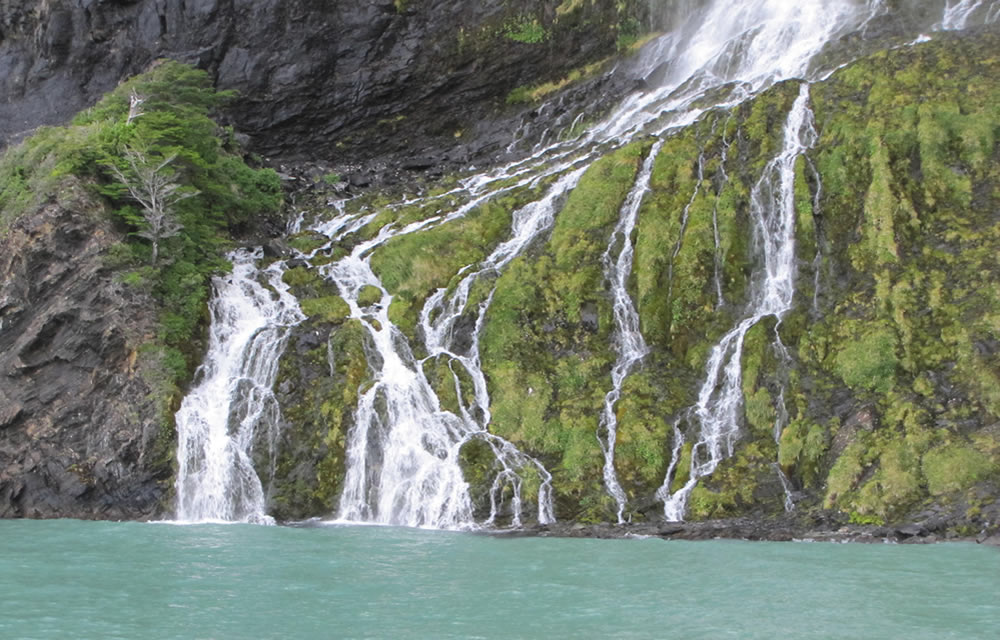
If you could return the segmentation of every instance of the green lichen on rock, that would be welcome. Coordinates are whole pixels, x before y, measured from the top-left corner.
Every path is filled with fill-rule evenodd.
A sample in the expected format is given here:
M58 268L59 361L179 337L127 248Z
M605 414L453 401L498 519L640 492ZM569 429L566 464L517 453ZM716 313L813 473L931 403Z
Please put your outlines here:
M605 520L611 508L601 487L601 454L596 435L598 417L614 356L608 344L613 323L609 301L603 293L603 271L599 260L649 144L636 143L603 157L588 170L559 213L548 243L514 260L498 280L482 338L483 369L489 378L493 418L491 430L538 456L553 473L558 511L564 516Z
M268 460L256 459L256 467L269 492L269 512L280 520L292 520L333 513L341 490L345 469L345 445L348 431L353 424L359 394L370 374L364 351L365 331L359 320L350 320L336 326L314 318L296 328L280 364L276 387L282 407L282 424L273 475ZM266 452L267 446L254 449ZM325 340L317 340L317 336L325 336Z
M825 242L823 282L830 304L798 350L810 378L841 397L841 406L853 411L866 404L877 419L876 430L853 435L853 442L828 464L825 506L841 508L856 517L893 521L931 496L959 492L997 476L987 457L951 442L997 420L996 310L998 301L996 289L998 243L1000 171L986 159L1000 157L997 141L1000 122L997 58L983 54L998 45L995 34L962 40L946 39L877 55L850 66L813 90L821 138L813 155L823 184L817 220ZM815 426L836 410L829 403L814 403L809 416ZM802 480L815 475L815 465L798 455L792 470ZM972 472L944 481L942 469L956 469L961 458ZM790 458L804 436L799 428L787 431ZM847 387L854 405L844 404L842 385Z
M781 318L765 318L745 334L742 358L742 411L735 451L690 494L688 519L781 513L786 499L780 472L791 482L800 509L835 509L857 523L892 523L934 503L961 506L971 528L984 499L1000 481L1000 377L1000 270L995 259L1000 252L1000 59L986 53L1000 48L998 36L982 34L955 39L945 36L924 44L882 53L842 69L811 89L819 142L794 164L797 289L793 308ZM751 216L751 193L781 145L784 124L800 85L789 81L735 108L707 112L697 123L667 137L655 162L634 235L635 259L629 286L650 352L626 379L619 404L616 468L634 519L651 516L673 452L675 427L683 432L696 426L690 417L713 345L745 314L752 274L759 267ZM614 360L612 304L601 261L624 200L652 143L644 140L610 152L592 165L558 212L552 231L495 276L480 278L472 288L470 306L492 297L479 345L492 402L490 430L542 462L552 472L558 518L591 521L613 520L615 506L603 486L599 420ZM419 310L434 290L456 286L460 268L479 263L509 232L512 211L538 194L524 192L474 210L465 218L395 239L374 252L372 266L394 297L391 318L413 337ZM457 363L441 356L422 364L444 410L471 406L471 379ZM465 442L459 457L478 513L484 516L496 464L485 440ZM318 376L302 387L318 394L302 406L335 408L342 434L358 394ZM386 223L399 225L433 214L428 207L385 211L361 234L371 238ZM668 487L675 492L688 480L694 433L688 433ZM292 269L286 280L317 302L332 294ZM351 332L345 351L361 358L362 336ZM363 385L367 372L359 369L348 378ZM575 3L566 3L565 16L577 11Z
M300 306L303 313L307 316L313 318L317 318L322 321L332 323L342 320L350 315L350 309L347 303L339 296L325 296L316 298L307 298L300 300Z
M523 192L483 204L459 219L426 231L400 236L379 247L371 258L372 269L378 274L387 290L395 296L389 311L391 320L407 334L413 335L420 310L427 298L439 288L447 287L462 267L480 262L504 239L510 228L511 214L524 200L527 195Z

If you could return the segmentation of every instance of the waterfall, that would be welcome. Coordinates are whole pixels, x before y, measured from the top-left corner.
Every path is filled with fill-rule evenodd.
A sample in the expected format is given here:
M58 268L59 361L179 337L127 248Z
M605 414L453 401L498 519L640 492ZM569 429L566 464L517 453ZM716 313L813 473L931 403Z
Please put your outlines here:
M721 461L732 455L742 417L742 370L741 359L745 334L763 318L773 316L779 320L792 306L796 268L795 244L794 169L796 159L816 141L809 102L809 84L804 82L785 123L783 145L779 154L769 162L751 193L751 215L754 225L754 240L763 258L762 268L753 277L750 304L744 318L712 349L696 405L688 410L686 418L697 439L693 442L688 481L674 493L669 490L680 454L676 446L668 474L658 494L664 502L665 518L675 521L682 520L688 497L700 479L714 472Z
M441 289L428 300L420 316L428 360L443 355L464 368L474 382L475 407L460 406L460 415L444 410L402 333L391 323L387 311L392 298L369 267L370 251L402 232L384 231L375 239L358 246L350 256L324 268L371 337L369 360L376 370L374 384L360 397L347 448L347 472L337 516L339 520L440 528L458 528L474 526L472 503L459 461L460 447L477 437L489 445L501 468L492 486L490 524L496 519L504 486L512 491L512 524L521 525L522 473L527 470L540 475L537 521L544 523L554 520L551 493L551 475L539 462L520 452L514 445L488 432L489 400L485 377L479 365L478 336L491 296L479 305L472 343L464 354L452 349L452 332L456 321L465 308L472 283L482 275L499 271L552 224L558 202L579 180L585 168L578 168L563 175L543 198L515 212L511 238L497 247L478 269L466 275L449 298ZM358 292L365 286L377 287L382 293L381 301L369 307L358 306ZM456 395L461 399L459 378L455 374Z
M641 66L646 75L661 75L658 88L628 97L614 114L587 134L598 140L603 136L629 137L648 128L663 138L678 128L695 122L707 109L734 106L782 79L809 76L812 58L837 35L859 28L886 10L881 0L871 0L862 10L850 1L793 3L777 0L754 0L734 5L715 1L700 11L687 11L689 18L646 50ZM618 423L614 411L624 380L635 363L645 354L646 345L638 331L638 319L624 285L631 269L631 246L622 247L619 270L612 275L608 269L608 252L604 258L615 306L617 361L612 372L612 387L605 398L599 439L604 455L604 482L610 496L616 501L618 522L623 520L626 497L615 472L614 453ZM707 476L731 450L735 437L736 416L742 397L737 383L732 396L724 398L705 435L711 462L701 467ZM745 332L776 303L770 300L761 303L760 317L736 329L709 364L709 377L701 391L708 396L719 379L725 354L736 349L735 362L729 362L725 370L727 378L739 376L739 357ZM620 229L632 227L640 202L656 154L651 154L623 210L611 243L615 243ZM700 156L695 190L681 214L681 231L672 258L680 252L689 211L702 189L704 158ZM669 486L682 448L683 436L675 426L675 447L665 483L658 496L670 503ZM715 283L718 306L723 305L718 250L718 219L713 212L713 227L716 243ZM792 245L783 246L783 239L761 241L782 259L795 260ZM667 519L680 519L689 489L667 511ZM754 208L764 210L762 186L758 185ZM791 305L791 271L786 291L781 293ZM791 243L793 227L781 230ZM712 91L716 96L709 107L704 99ZM771 229L758 229L758 235L767 235ZM731 416L732 427L721 425ZM631 245L627 234L624 245Z
M262 256L260 251L241 250L229 255L234 270L229 276L214 278L214 294L210 308L212 320L208 352L197 376L198 382L184 400L176 416L178 439L177 505L176 518L181 521L236 521L266 523L271 521L265 513L265 495L251 457L255 436L260 429L277 429L279 408L272 391L280 356L284 349L289 327L305 318L281 278L283 266L278 262L262 273L254 265ZM266 277L267 285L260 283L260 277Z
M598 438L604 455L603 475L606 488L616 503L618 523L623 523L626 501L626 495L618 480L614 464L614 455L617 436L617 419L615 408L620 398L623 384L630 371L648 352L648 348L639 330L639 315L628 293L627 281L631 273L634 253L631 236L637 222L639 209L644 195L649 189L649 184L654 163L663 144L662 140L654 144L643 164L635 183L625 200L618 223L613 231L610 244L602 256L605 277L611 287L615 325L614 342L617 359L612 371L612 389L606 394L599 428L604 434ZM615 246L619 247L617 257L613 257Z
M968 27L974 15L979 10L984 9L983 22L987 24L997 21L1000 17L1000 3L994 1L980 0L948 0L945 7L943 17L937 28L943 30L960 30Z
M667 477L659 491L667 519L681 520L692 488L734 450L742 414L740 357L746 332L767 315L780 319L792 304L795 270L792 182L795 159L814 142L807 84L831 70L814 68L814 59L829 44L889 12L887 0L747 0L737 3L714 0L686 3L667 32L646 46L634 65L648 88L626 96L610 115L570 140L559 141L548 131L525 158L464 179L447 194L390 206L442 203L433 216L403 226L386 225L373 237L355 245L349 255L314 268L335 284L363 330L372 383L361 390L346 445L346 472L337 512L339 520L458 529L507 521L515 527L528 517L523 505L534 499L538 523L554 521L552 476L542 462L490 431L490 396L479 353L480 334L493 297L491 292L470 305L472 285L489 281L551 229L562 202L591 164L606 151L646 134L656 139L620 212L602 261L614 311L614 363L597 434L604 458L603 479L622 522L628 500L616 474L617 407L625 380L648 350L626 287L632 267L632 235L658 152L673 131L696 122L707 110L735 106L780 81L797 78L805 81L784 126L784 148L767 166L750 197L755 237L764 265L752 278L752 299L742 318L711 351L696 403L677 420ZM185 521L214 520L266 522L264 489L250 458L257 433L277 428L278 408L271 389L289 328L304 318L281 280L281 262L261 272L254 265L259 253L244 251L233 254L234 273L214 282L210 347L195 384L178 411L177 518ZM372 253L392 239L452 222L500 195L545 185L540 198L514 212L510 237L481 262L464 266L456 276L457 284L431 294L421 311L416 345L391 321L388 312L393 297L370 267ZM484 442L495 459L489 491L490 513L479 524L460 462L461 448L473 441ZM938 29L955 29L1000 18L996 0L947 0ZM347 214L342 203L332 203L339 215L312 228L333 240L357 233L378 214ZM424 372L425 363L444 361L452 371L458 411L445 410ZM723 306L718 210L712 213L716 252L713 278L718 306ZM669 490L688 439L692 445L689 480L674 493ZM361 290L371 287L379 293L375 302L362 304ZM306 221L300 214L288 229L297 232ZM559 126L577 127L580 116ZM537 487L535 496L525 496L527 486ZM300 257L309 263L318 253Z

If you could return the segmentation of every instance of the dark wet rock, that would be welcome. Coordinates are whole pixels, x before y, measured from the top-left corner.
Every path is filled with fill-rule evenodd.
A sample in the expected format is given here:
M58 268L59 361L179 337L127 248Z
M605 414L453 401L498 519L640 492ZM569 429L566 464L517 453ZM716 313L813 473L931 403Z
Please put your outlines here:
M922 524L911 523L896 529L896 533L900 536L907 538L916 536L927 535L927 530Z
M284 258L292 254L292 249L284 238L275 238L269 240L263 244L263 256L270 258Z
M720 539L731 539L751 541L851 542L858 543L935 543L941 539L918 525L910 525L894 528L884 526L844 524L842 515L835 512L817 511L808 513L793 513L780 516L744 517L692 522L671 522L655 521L615 525L611 524L553 523L508 531L493 531L489 534L505 537L520 537L623 538L656 538L694 541ZM992 538L982 537L982 543L987 544Z
M580 310L581 323L586 330L592 332L596 332L599 327L599 313L596 305L592 303L586 303Z
M983 544L989 546L996 547L1000 548L1000 534L995 534L985 538L981 541L977 540L980 544Z
M418 156L402 161L401 168L408 170L423 170L428 169L438 164L440 160L432 156Z
M136 347L155 325L150 303L140 294L123 290L104 263L105 249L121 239L81 186L67 187L59 203L50 203L17 221L0 241L0 374L0 517L148 518L158 513L169 482L172 445L161 440L161 415Z
M354 187L361 187L361 188L369 186L372 182L372 177L368 174L357 172L358 173L353 173L348 176L347 180L350 185Z
M618 15L614 2L590 3L556 23L554 10L561 0L547 0L540 4L531 0L427 0L399 9L393 0L321 3L304 0L89 0L81 2L54 0L43 3L0 3L0 148L41 125L63 123L125 78L140 72L157 58L170 57L210 71L220 89L238 90L240 97L226 113L257 153L271 157L349 157L369 163L394 157L406 160L412 169L435 168L442 151L460 141L466 145L461 162L473 155L487 157L507 147L518 116L505 105L505 97L514 87L558 79L573 69L615 52ZM502 25L522 15L542 16L548 26L549 40L528 45L503 36ZM511 113L509 118L493 118L500 111Z

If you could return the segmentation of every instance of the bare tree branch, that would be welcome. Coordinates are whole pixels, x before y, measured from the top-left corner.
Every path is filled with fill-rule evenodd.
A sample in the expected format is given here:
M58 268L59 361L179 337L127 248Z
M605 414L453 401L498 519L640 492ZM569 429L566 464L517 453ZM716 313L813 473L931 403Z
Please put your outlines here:
M151 263L155 265L158 258L160 240L178 235L183 228L182 224L176 220L173 208L177 203L199 194L198 190L183 190L180 184L170 181L174 173L167 167L176 157L175 153L156 163L144 151L126 147L124 157L129 169L124 170L116 165L109 166L116 178L124 184L132 199L139 203L143 210L142 214L147 227L136 234L152 242Z
M133 120L145 114L141 109L142 105L145 101L145 98L139 95L133 90L130 95L130 106L126 124L131 124Z

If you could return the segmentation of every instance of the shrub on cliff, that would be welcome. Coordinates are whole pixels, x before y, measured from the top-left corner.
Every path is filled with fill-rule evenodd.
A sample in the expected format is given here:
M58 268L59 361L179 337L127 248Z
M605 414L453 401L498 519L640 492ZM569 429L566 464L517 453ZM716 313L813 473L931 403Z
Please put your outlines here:
M122 282L152 295L160 315L160 332L145 348L144 352L161 360L168 371L161 389L167 402L201 356L200 332L211 276L228 268L223 256L232 236L257 218L277 211L282 201L279 178L273 170L248 167L230 131L219 126L211 116L235 94L215 91L206 72L171 60L156 62L148 71L123 83L91 108L77 115L68 126L42 128L22 144L7 151L0 160L0 234L14 220L35 205L50 199L59 200L62 187L72 175L81 179L103 198L107 212L77 212L82 214L105 215L110 212L125 235L124 240L107 258L107 264L117 272ZM127 149L141 148L151 162L171 158L172 181L193 195L175 203L176 233L159 235L158 242L163 258L152 267L149 225L120 179L122 172L128 173Z

